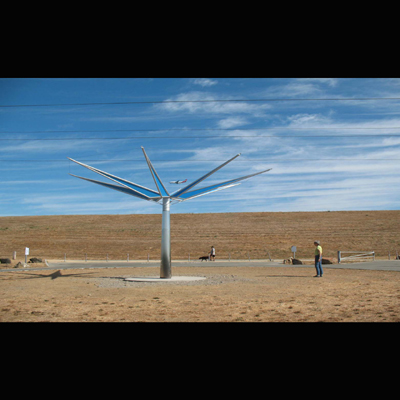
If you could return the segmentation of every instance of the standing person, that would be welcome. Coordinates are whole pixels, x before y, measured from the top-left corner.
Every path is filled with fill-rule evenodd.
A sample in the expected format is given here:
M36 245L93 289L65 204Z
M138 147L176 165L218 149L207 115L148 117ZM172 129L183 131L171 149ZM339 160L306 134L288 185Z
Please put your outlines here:
M322 248L320 245L320 241L315 241L314 244L316 246L315 253L315 266L317 275L314 277L321 277L323 276L322 259Z
M215 250L214 246L211 246L210 259L210 261L215 261Z

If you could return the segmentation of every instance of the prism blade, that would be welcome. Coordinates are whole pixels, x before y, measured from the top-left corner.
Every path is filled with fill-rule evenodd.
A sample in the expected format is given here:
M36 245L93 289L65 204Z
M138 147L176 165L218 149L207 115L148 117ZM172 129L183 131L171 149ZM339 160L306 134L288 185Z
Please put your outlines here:
M178 197L182 194L186 192L190 189L195 186L202 181L223 167L235 159L240 156L241 152L235 156L221 165L205 175L198 179L192 183L174 193L173 195L174 197Z
M152 175L155 183L160 195L163 197L168 197L170 196L168 192L162 182L156 171L147 155L143 146L141 146L143 152L149 168Z
M71 158L67 157L67 158L76 163L111 180L125 186L138 192L149 198L158 197L159 193L150 189L118 177L98 169L77 161Z
M155 197L151 198L140 193L130 188L124 186L116 185L99 181L86 178L78 176L71 174L69 174L69 175L94 183L116 190L117 190L130 195L146 200L151 201L157 201L161 198L159 197Z

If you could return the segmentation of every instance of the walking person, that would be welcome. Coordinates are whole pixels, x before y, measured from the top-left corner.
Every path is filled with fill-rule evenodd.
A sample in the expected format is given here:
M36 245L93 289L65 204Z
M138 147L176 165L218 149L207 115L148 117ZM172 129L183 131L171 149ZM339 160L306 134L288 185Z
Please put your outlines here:
M215 261L215 250L214 246L211 246L210 259L210 261Z
M316 246L315 253L315 263L316 273L315 277L321 277L323 276L322 259L322 248L320 244L320 241L315 241L314 244Z

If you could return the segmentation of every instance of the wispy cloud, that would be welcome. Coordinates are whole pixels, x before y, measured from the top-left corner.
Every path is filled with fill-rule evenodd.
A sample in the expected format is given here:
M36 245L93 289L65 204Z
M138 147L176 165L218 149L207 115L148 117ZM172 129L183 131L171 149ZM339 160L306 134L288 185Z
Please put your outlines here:
M93 149L98 147L98 142L88 139L84 140L78 140L60 141L56 140L52 141L46 141L42 140L34 141L22 141L15 144L6 144L2 146L2 150L6 156L8 154L14 157L16 152L19 156L27 154L34 158L43 154L57 153L58 152L67 150L86 149Z
M242 117L231 117L220 120L218 123L217 122L218 127L226 129L228 128L232 128L245 125L247 124L247 120Z
M216 85L218 82L219 81L207 78L196 78L198 79L194 79L193 82L194 84L199 85L204 87L208 87Z
M254 116L259 116L264 115L265 110L271 109L271 104L260 103L262 104L256 104L243 101L225 102L201 102L207 100L220 100L221 98L212 93L200 92L193 91L195 92L182 93L171 98L166 99L165 103L154 105L155 109L171 112L205 113L216 114L250 114ZM236 100L231 96L224 96L224 100ZM166 102L168 101L177 101L175 102Z

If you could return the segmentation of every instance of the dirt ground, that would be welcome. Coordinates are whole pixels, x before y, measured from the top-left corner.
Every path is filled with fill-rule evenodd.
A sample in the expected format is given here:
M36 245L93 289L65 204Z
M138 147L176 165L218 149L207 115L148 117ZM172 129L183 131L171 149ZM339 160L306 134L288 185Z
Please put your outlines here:
M148 283L124 281L124 277L159 276L159 266L127 268L46 270L34 271L27 269L16 269L12 271L0 271L0 322L321 322L400 322L400 273L391 271L352 270L324 268L324 278L314 278L315 270L312 266L271 266L221 267L208 265L203 267L172 267L173 276L206 276L205 280L182 282Z
M320 240L326 258L337 257L337 251L375 251L376 256L388 259L388 251L393 258L400 249L400 237L399 232L400 210L386 211L298 212L228 213L204 214L171 214L171 251L173 260L187 260L190 254L192 260L209 253L211 246L215 247L218 259L269 259L281 260L292 256L291 246L297 246L296 258L312 258L314 254L313 240ZM50 216L0 217L0 257L11 258L14 251L23 259L25 246L30 248L30 257L63 260L65 255L67 260L84 260L86 255L88 260L126 260L128 253L131 260L160 259L161 223L161 211L159 214Z

